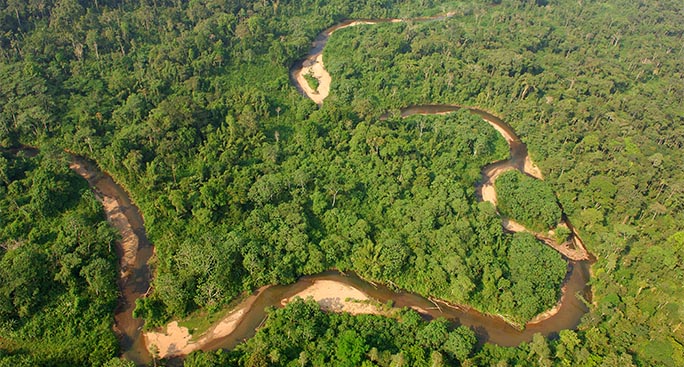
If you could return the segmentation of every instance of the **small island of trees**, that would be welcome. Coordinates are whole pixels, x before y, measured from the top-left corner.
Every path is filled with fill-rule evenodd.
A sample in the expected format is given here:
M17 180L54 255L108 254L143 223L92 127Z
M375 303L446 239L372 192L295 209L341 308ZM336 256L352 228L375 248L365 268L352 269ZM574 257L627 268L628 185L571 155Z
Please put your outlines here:
M557 226L561 218L562 213L555 195L550 187L546 182L532 178L516 170L510 170L503 173L496 178L495 185L497 197L497 208L502 215L523 224L527 228L537 232L545 232Z

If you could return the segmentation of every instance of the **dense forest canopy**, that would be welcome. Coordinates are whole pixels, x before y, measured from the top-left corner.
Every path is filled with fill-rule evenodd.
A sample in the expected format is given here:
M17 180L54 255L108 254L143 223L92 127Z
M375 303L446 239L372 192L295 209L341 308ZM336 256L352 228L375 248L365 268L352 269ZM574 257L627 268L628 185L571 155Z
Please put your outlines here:
M598 344L612 342L611 353L630 353L639 364L678 365L682 360L681 307L679 302L682 258L677 249L681 248L684 177L681 170L684 85L682 81L682 16L674 3L661 2L642 6L624 2L567 4L559 2L540 7L503 2L500 7L473 10L470 17L457 17L438 22L402 23L350 28L334 33L323 56L330 74L341 76L334 80L328 105L353 105L357 113L364 114L415 104L456 101L484 108L505 117L522 137L573 224L577 226L598 260L593 267L594 308L579 328L590 335L603 338ZM634 323L648 326L644 329L634 328ZM660 286L651 287L656 278Z
M546 182L529 177L517 171L507 171L498 176L495 183L497 198L497 208L501 214L514 220L537 232L544 232L557 226L561 218L562 210L558 207L556 197L552 190Z
M684 310L682 306L684 227L684 144L683 17L678 1L639 2L491 1L464 2L412 1L242 1L238 0L154 1L0 1L0 147L55 145L93 159L128 189L145 216L147 230L157 249L154 292L137 309L151 327L197 308L217 309L242 292L260 285L292 282L296 277L332 268L356 270L369 279L395 282L405 288L525 320L554 303L564 269L558 255L529 237L504 234L492 205L476 203L473 192L482 165L504 157L505 145L492 129L468 114L381 121L381 114L417 103L455 103L480 107L504 117L522 137L566 213L598 260L593 266L591 310L576 331L567 331L551 342L536 337L529 345L508 349L487 345L464 357L477 364L526 363L565 365L684 365ZM23 355L49 356L54 363L97 364L112 355L115 342L105 321L115 296L92 296L85 269L96 258L112 293L116 273L110 253L100 252L112 235L85 184L49 158L16 158L4 154L0 164L2 205L23 210L2 210L2 232L3 278L18 274L7 270L30 261L45 272L21 272L32 279L3 282L0 315L5 321L0 329L0 361L19 362ZM323 56L333 80L332 93L321 108L299 95L288 79L288 67L306 53L316 33L346 18L380 18L437 14L451 10L456 16L440 21L359 26L334 33ZM84 260L78 247L57 249L61 217L87 225L95 257ZM515 283L524 273L549 264L553 270L534 300L523 301L532 280ZM328 314L329 319L352 320L334 336L354 347L360 336L360 319ZM65 349L42 340L71 340L89 334L81 344L103 352L87 362L81 348ZM27 340L29 328L59 325L73 334ZM508 254L513 249L544 253L538 263L523 263ZM59 277L49 265L64 255L75 268ZM59 305L88 310L80 321L65 319ZM386 345L373 347L395 354L403 347L389 337ZM241 353L260 359L253 341ZM33 292L54 283L57 294Z
M30 365L100 365L116 355L119 346L111 327L117 294L115 256L113 246L117 234L104 220L102 208L84 180L69 170L67 161L64 156L46 149L49 153L42 153L34 157L23 154L0 154L0 366Z
M304 365L323 366L415 366L454 365L466 360L472 353L476 342L475 334L471 329L461 326L453 329L444 318L425 323L417 313L411 310L404 311L397 319L371 315L352 316L348 314L324 313L316 302L300 300L288 304L284 309L273 311L257 335L231 352L197 353L190 355L185 361L185 366L192 367L221 365L230 366L300 366Z

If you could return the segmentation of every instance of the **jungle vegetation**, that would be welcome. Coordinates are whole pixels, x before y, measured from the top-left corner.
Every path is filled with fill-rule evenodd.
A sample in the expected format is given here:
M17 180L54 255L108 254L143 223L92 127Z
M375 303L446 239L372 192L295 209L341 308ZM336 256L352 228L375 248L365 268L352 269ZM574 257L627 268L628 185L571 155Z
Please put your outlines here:
M501 214L514 220L537 232L545 232L554 227L559 223L562 213L560 208L557 204L557 200L550 186L544 181L529 177L518 171L506 171L496 178L495 185L497 197L497 208Z
M522 322L552 304L559 290L562 259L526 235L504 234L493 206L475 201L474 186L482 166L505 156L505 144L489 126L470 115L380 120L381 114L417 103L454 103L477 106L504 118L519 133L565 212L596 257L591 284L594 295L589 311L576 331L564 331L551 341L540 337L513 349L484 344L460 359L440 345L416 345L415 354L452 363L487 365L684 365L683 255L684 239L684 146L683 17L678 1L497 1L441 2L431 0L381 1L271 1L211 0L179 1L47 0L27 2L0 0L0 147L57 146L91 158L127 189L145 216L147 233L158 250L153 293L138 306L150 327L199 308L218 309L243 292L264 284L293 282L298 276L333 268L356 271L370 279L393 282L426 295L467 303L484 311L506 313ZM3 155L5 161L2 176L2 214L2 291L0 364L26 359L41 364L101 364L116 353L111 324L116 274L112 254L103 250L113 237L84 182L66 170L67 164ZM430 22L387 24L345 29L333 34L323 56L333 80L331 94L321 109L298 93L289 81L288 68L306 53L316 33L344 19L430 15L454 10L453 18ZM331 328L330 335L310 333L320 344L343 339L352 351L306 356L308 363L346 357L355 363L383 365L372 353L395 355L421 341L401 342L401 330L383 339L383 345L369 344L378 324L402 321L319 314L322 325L344 322L350 326ZM235 353L264 362L257 350L273 346L289 364L298 352L315 353L313 341L282 351L264 330ZM551 266L550 278L533 284L509 254L514 249L546 253L536 266ZM86 239L58 240L75 236L72 227L59 228L64 215L88 228ZM101 353L86 360L82 348L66 348L49 340L78 340ZM88 279L96 267L110 283L95 297ZM522 301L530 286L544 289L538 297ZM34 175L50 189L32 188ZM272 329L284 321L275 310ZM29 264L29 271L8 271ZM68 337L50 333L64 329ZM76 311L82 318L64 318Z
M69 169L69 164L64 153L47 148L35 157L23 153L1 153L0 161L0 366L77 365L102 365L118 353L118 342L112 329L114 311L117 298L117 272L114 245L117 235L114 229L105 221L103 209L88 186L87 182Z

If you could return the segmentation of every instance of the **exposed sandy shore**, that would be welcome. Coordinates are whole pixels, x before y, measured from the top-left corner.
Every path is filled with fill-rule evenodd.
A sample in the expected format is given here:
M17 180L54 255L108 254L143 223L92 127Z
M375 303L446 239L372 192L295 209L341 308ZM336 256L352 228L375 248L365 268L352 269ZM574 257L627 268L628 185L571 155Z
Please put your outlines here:
M589 260L590 256L579 239L579 241L577 240L578 236L573 236L572 240L560 243L554 239L555 230L551 230L545 233L541 232L536 232L528 229L523 225L508 218L502 218L502 226L507 230L513 232L527 232L532 234L539 240L543 242L570 260L579 261ZM567 227L567 225L563 222L557 226Z
M508 218L502 218L502 226L507 230L508 230L512 232L531 232L526 229L523 225L516 222Z
M323 48L327 42L329 36L337 30L363 24L374 24L378 22L370 21L351 21L328 29L319 35L313 43L312 48L307 58L303 60L301 68L297 68L292 71L293 78L295 79L299 90L318 105L322 104L325 98L329 95L332 78L325 68L323 61ZM309 75L318 80L318 85L317 89L312 88L304 77L305 75ZM391 20L394 22L399 20Z
M382 23L395 23L409 21L426 21L443 19L452 17L457 13L453 12L445 13L447 14L424 18L404 19L395 18L391 19L371 20L354 20L346 21L327 29L320 33L314 41L311 49L305 59L301 61L301 67L295 66L291 72L296 85L299 91L319 105L322 105L323 101L329 95L331 79L330 75L324 67L322 54L323 49L329 38L335 31L346 28L359 25L366 25ZM308 74L317 79L319 84L317 89L312 88L303 76Z
M164 330L144 333L145 343L148 350L156 349L158 357L163 358L188 354L203 347L213 341L230 335L237 327L249 311L254 300L267 287L263 287L253 295L238 305L235 310L214 325L197 340L192 340L193 336L186 327L179 326L177 321L170 322ZM383 311L371 303L372 299L360 290L337 281L327 280L318 280L292 297L281 299L281 306L285 305L295 297L306 298L311 297L321 305L322 309L332 312L347 312L353 314L379 314Z
M148 332L144 333L145 345L149 352L156 348L159 358L163 358L180 355L186 355L201 348L208 343L216 339L224 337L233 332L240 322L245 314L249 311L249 307L243 303L234 311L229 314L213 326L196 341L192 341L192 336L187 327L179 326L178 321L173 321L166 326L165 330L154 332Z
M489 202L496 206L498 202L494 183L498 176L507 171L515 169L515 168L505 165L495 165L484 171L484 175L488 179L484 182L482 182L479 188L479 192L483 201ZM543 179L540 169L529 159L529 155L525 159L525 166L523 172L529 174L529 175L538 179ZM501 134L505 137L507 135Z
M554 230L544 233L536 232L528 229L523 225L508 218L502 218L502 224L505 229L512 232L527 232L533 234L538 240L543 242L570 260L579 261L589 260L590 256L579 239L577 241L578 236L573 236L572 240L559 244L553 236L555 232ZM565 222L558 225L561 226L566 226Z
M139 248L139 238L134 232L132 227L122 209L123 207L118 200L110 196L106 196L96 192L96 198L102 202L107 220L118 230L121 236L121 250L120 259L121 277L124 278L129 275L130 271L135 265L136 256ZM97 177L79 162L74 161L70 165L71 169L83 177L94 187L94 182L97 181Z
M481 183L480 189L479 189L482 200L488 202L492 203L496 207L497 205L497 194L495 188L494 183L497 177L507 171L515 169L509 166L503 165L498 165L494 164L488 169L484 170L484 176L487 177L487 180Z
M289 298L281 300L281 304L285 305L295 297L299 297L305 299L310 297L321 305L322 309L333 312L346 312L352 314L378 314L382 311L377 307L367 302L358 302L372 300L366 294L355 288L339 282L330 280L316 280L313 284L302 291Z
M490 124L506 141L509 145L517 140L517 137L513 135L508 131L502 127L497 123L486 118L483 118L483 120Z
M120 258L120 262L122 277L127 276L135 265L135 261L139 246L139 238L135 234L127 218L121 210L121 206L117 200L113 198L104 196L102 201L108 221L116 228L118 229L122 238L120 242L123 252Z
M550 309L537 315L531 320L527 322L526 326L528 326L540 323L552 317L557 314L560 310L562 306L567 295L566 287L564 286L561 291L561 297L559 301Z
M316 58L304 61L302 68L295 72L293 74L301 89L301 92L305 94L318 105L322 104L324 99L329 95L331 80L331 76L325 69L323 62L323 58L322 54L318 54ZM312 88L303 76L308 74L318 80L318 86L316 90Z
M250 308L238 306L235 311L231 312L196 341L192 341L192 336L187 328L179 326L177 322L170 323L163 332L145 332L145 339L148 349L154 345L157 349L160 357L189 354L211 341L228 335L233 332ZM301 61L301 67L294 67L291 71L292 78L300 92L320 106L328 96L332 79L323 62L323 49L330 35L337 30L361 24L375 24L381 21L350 21L331 28L321 33L314 42L307 58ZM320 304L323 310L333 312L347 312L353 314L380 314L384 312L374 305L371 298L360 290L339 282L328 280L317 280L310 286L291 297L281 300L281 305L285 305L295 297L306 298L310 297ZM482 200L497 204L496 193L493 184L498 175L514 167L492 167L491 171L484 173L488 180L482 184L481 191ZM559 310L567 293L564 286L562 296L556 306L532 319L528 324L538 323L556 314ZM533 163L528 155L524 159L524 166L522 171L538 179L543 179L540 169ZM515 141L520 143L516 136L507 131L496 123L485 118L504 138L510 145ZM515 232L528 230L523 226L513 221L503 219L502 223L505 228ZM318 88L312 88L306 80L305 75L309 75L318 80ZM572 251L566 244L556 245L552 247L563 253L563 246ZM400 19L394 19L390 22L400 22ZM581 243L575 231L574 236ZM450 13L446 17L454 15Z
M144 334L145 340L145 344L150 353L154 354L153 350L156 349L157 355L159 358L163 358L175 355L183 354L187 354L193 351L196 344L190 342L192 336L189 332L188 328L179 326L177 321L173 321L167 325L165 332L148 332Z
M531 161L531 160L528 154L525 158L524 166L523 171L529 175L538 179L543 180L543 176L540 169L539 168L535 163Z

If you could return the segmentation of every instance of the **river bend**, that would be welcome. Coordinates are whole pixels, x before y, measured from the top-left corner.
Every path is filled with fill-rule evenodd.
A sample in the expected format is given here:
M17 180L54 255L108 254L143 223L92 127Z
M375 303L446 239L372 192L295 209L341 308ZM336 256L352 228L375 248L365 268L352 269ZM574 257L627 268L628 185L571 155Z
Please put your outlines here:
M201 349L231 348L253 335L266 316L265 308L269 306L280 307L282 300L297 293L317 280L334 280L354 287L380 302L393 301L396 307L410 307L421 310L426 319L444 317L458 324L472 327L481 342L488 342L510 347L530 340L535 332L548 336L564 329L576 328L587 309L584 300L591 299L588 260L592 257L586 251L577 232L565 218L566 223L573 231L573 243L566 245L575 249L582 247L585 255L577 257L563 255L569 259L567 276L563 284L563 296L551 313L527 324L523 331L508 323L501 317L483 314L466 306L456 306L435 300L430 300L413 293L393 291L382 285L373 285L352 274L346 275L331 271L316 275L304 277L294 284L265 287L254 293L237 307L246 310L230 335L210 341ZM150 358L141 336L142 320L132 318L132 312L136 300L148 293L150 282L150 273L148 262L153 254L153 247L147 239L142 216L126 192L108 175L99 170L93 163L74 155L71 168L86 179L104 205L107 218L121 234L122 239L117 246L117 254L120 259L120 275L119 284L121 295L115 315L115 329L120 336L123 357L139 364L147 363ZM402 117L417 114L443 114L466 108L477 114L499 131L509 144L511 158L482 167L482 181L477 185L478 199L484 199L483 191L492 183L497 174L507 169L516 169L539 179L542 175L530 159L525 146L510 126L495 116L481 110L455 105L425 105L410 107L402 110ZM307 57L295 63L290 71L293 83L301 93L320 105L329 93L330 77L322 64L322 51L330 35L336 30L354 25L404 21L399 19L347 21L325 30L318 35ZM308 85L302 73L312 73L319 81L319 87L316 91ZM433 20L451 16L451 14L438 17L416 19L421 20Z

